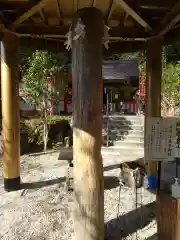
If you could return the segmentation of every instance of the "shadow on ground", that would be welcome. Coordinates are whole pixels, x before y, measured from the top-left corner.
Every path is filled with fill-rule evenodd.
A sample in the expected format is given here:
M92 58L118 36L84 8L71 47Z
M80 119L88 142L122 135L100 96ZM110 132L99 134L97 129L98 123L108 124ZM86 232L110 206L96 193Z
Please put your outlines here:
M108 146L110 146L114 145L114 141L124 139L128 135L130 130L132 130L132 125L131 121L128 121L123 115L115 116L111 115L113 116L103 116L103 120L102 135L102 141L104 146L107 146L107 142L108 142ZM108 134L108 138L107 136Z
M21 189L37 189L42 188L48 186L54 185L55 184L59 184L66 181L66 177L62 177L58 178L49 180L40 181L28 183L22 183L21 185ZM112 189L117 187L118 185L119 187L119 179L117 177L111 176L104 176L104 189Z
M102 169L104 169L104 171L108 171L120 168L120 164L113 164L115 165L110 165L106 166Z
M158 238L157 234L154 234L154 235L147 238L147 240L158 240Z
M104 176L104 188L105 190L109 190L115 188L119 186L119 178L118 177L110 176Z
M48 186L49 186L60 183L65 182L66 178L65 177L61 177L59 178L48 180L35 182L27 183L22 183L21 186L22 189L35 189L42 188Z
M157 203L153 202L132 211L126 214L121 216L117 219L117 218L111 220L105 224L105 232L106 240L118 240L124 237L124 238L131 234L135 233L138 230L143 228L149 224L154 218L155 220L155 208L156 204Z

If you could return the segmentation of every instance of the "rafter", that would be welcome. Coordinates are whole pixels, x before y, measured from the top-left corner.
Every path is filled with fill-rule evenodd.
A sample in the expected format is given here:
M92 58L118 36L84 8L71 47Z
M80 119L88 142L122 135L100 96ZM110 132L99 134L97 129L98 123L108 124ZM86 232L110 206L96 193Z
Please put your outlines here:
M45 25L46 24L48 23L48 20L43 8L41 9L40 10L40 15Z
M110 19L112 15L114 8L114 0L111 0L109 10L108 8L107 22L107 24Z
M26 12L24 13L13 22L14 25L19 24L20 24L29 18L34 14L44 7L49 0L41 0L41 1L36 4L36 5L31 8Z
M123 0L115 0L115 3L123 8L126 13L127 13L142 26L148 31L152 30L151 26L141 17Z
M180 21L180 0L179 0L165 16L160 23L159 26L157 26L153 32L154 35L163 35L167 33L169 31L174 28L177 22Z
M43 24L18 24L20 25L15 25L14 31L18 33L31 34L39 35L46 34L60 34L65 35L68 31L69 26L67 25L59 26L61 25L53 26L53 27L49 25Z
M97 0L92 0L92 7L95 7L97 2Z
M75 13L78 9L78 0L73 0L74 11Z
M63 19L60 6L59 0L55 0L56 2L57 8L57 12L60 24L63 20Z

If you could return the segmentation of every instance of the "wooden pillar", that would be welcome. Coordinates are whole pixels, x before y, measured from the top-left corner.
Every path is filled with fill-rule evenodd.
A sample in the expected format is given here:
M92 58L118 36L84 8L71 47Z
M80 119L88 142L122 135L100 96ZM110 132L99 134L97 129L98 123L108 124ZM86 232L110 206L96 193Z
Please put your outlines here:
M146 133L146 121L147 117L160 117L161 115L161 86L162 64L162 38L157 38L147 42L146 57L146 74L147 80L146 91L146 95L145 116L145 135ZM146 153L145 155L145 159L148 163L147 170L149 179L152 179L148 181L152 181L156 179L157 171L157 164L156 162L152 162L151 159L147 159Z
M20 188L20 132L19 103L19 90L18 85L19 81L18 66L18 50L17 52L18 44L18 40L15 35L5 32L1 44L1 86L2 108L2 125L3 147L3 164L4 182L4 186L5 190L10 191L16 190Z
M170 195L160 194L159 196L158 194L157 205L157 219L158 239L160 240L180 240L180 200L176 199L173 199Z
M102 125L102 111L103 103L102 88L103 84L102 77L102 48L103 26L103 17L101 11L95 8L85 8L79 10L74 17L72 27L74 37L78 19L85 25L85 35L73 41L72 52L72 74L73 96L73 118L74 122L73 137L73 149L75 192L75 199L76 203L74 217L76 240L104 240L104 202L103 169L101 153Z

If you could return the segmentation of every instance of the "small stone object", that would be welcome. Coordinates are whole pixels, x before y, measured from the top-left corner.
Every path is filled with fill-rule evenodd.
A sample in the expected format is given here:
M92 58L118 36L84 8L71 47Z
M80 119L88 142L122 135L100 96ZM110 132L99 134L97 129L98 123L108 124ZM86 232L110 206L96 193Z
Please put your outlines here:
M127 163L122 163L120 167L121 168L120 181L124 183L126 185L132 188L140 188L143 184L143 178L140 167L134 162L125 162Z

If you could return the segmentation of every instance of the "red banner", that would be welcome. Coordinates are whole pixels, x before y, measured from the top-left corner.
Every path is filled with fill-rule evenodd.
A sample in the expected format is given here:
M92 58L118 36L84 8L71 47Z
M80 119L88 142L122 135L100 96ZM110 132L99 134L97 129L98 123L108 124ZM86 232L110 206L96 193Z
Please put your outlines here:
M146 86L146 82L144 78L143 79L143 75L141 71L140 74L140 98L143 99L145 98L145 86L146 88L145 84Z

